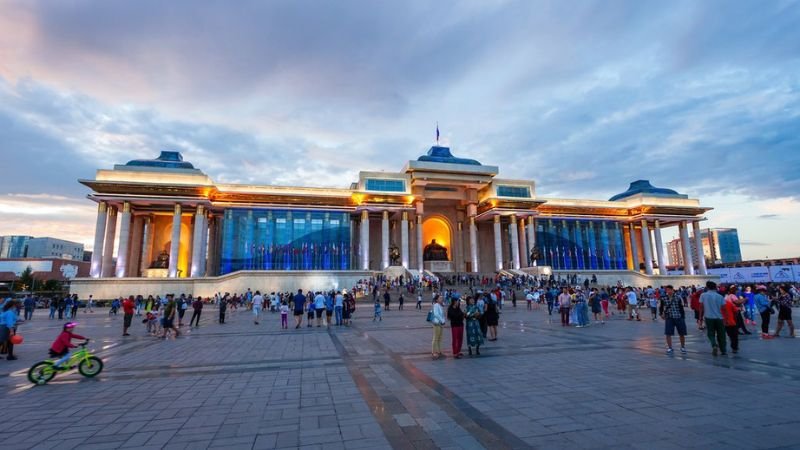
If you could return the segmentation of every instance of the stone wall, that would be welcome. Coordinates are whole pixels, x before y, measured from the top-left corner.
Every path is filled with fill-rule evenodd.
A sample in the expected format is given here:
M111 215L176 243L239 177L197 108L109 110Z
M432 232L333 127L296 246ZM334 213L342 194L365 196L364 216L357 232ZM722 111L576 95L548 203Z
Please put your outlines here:
M554 271L555 278L570 276L576 274L578 278L578 283L582 284L585 278L591 279L592 275L596 275L597 279L599 285L607 285L616 286L620 282L625 286L645 287L650 286L657 287L671 284L675 287L686 286L704 286L706 282L710 280L719 283L719 276L715 275L657 275L649 276L640 272L628 271Z
M243 293L249 288L253 291L259 290L263 292L294 292L298 289L309 290L350 289L360 280L373 276L372 272L358 271L239 271L225 276L201 278L81 278L73 280L70 286L70 293L76 294L82 299L86 299L91 294L96 300L111 299L123 296L140 295L191 294L195 296L211 297L216 293Z

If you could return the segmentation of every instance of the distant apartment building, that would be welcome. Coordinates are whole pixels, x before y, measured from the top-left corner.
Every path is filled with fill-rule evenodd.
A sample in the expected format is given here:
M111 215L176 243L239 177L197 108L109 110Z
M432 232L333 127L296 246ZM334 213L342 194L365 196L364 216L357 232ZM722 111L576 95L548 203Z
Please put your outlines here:
M733 263L741 261L742 259L737 229L731 228L709 228L711 229L700 229L700 236L703 248L703 254L708 265ZM681 248L681 239L675 239L667 243L669 266L683 266L683 262ZM698 265L696 246L696 242L693 235L690 238L690 247L692 252L694 265Z
M26 257L31 258L58 258L79 261L83 261L84 245L79 243L48 237L32 238L28 240Z
M6 259L11 258L22 258L26 257L26 253L28 241L33 238L32 236L12 235L7 236L0 236L0 258Z

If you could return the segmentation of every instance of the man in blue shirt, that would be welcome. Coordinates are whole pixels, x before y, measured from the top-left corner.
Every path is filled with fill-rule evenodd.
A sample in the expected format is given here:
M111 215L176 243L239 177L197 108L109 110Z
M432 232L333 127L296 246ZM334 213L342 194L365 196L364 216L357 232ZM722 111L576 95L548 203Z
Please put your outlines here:
M32 317L35 307L35 300L29 293L25 298L23 302L24 310L24 320L28 321L32 319Z
M294 316L296 324L296 329L300 328L302 321L304 310L304 306L307 298L303 294L303 290L299 288L297 294L294 296L292 301L293 305Z
M706 290L700 297L700 302L703 307L704 316L707 328L707 336L712 346L712 354L717 357L717 354L726 355L726 335L721 308L724 303L724 298L717 291L717 284L709 280L706 284Z

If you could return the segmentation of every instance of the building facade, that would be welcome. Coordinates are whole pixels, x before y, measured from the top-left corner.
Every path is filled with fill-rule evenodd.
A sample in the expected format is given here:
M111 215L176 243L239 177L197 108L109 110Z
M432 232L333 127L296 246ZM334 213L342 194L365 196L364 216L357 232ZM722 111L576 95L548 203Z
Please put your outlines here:
M7 236L0 236L0 258L23 258L27 256L28 241L33 238L32 236L12 235Z
M690 240L690 250L693 257L693 262L696 267L699 263L698 256L700 253L697 251L699 242L701 246L706 265L734 263L738 262L742 260L738 235L738 231L733 228L708 228L699 230L699 239L693 234ZM667 250L669 257L669 267L683 267L683 254L681 250L682 243L681 239L675 239L667 243Z
M666 267L661 231L665 227L679 227L683 254L690 254L689 229L697 230L709 208L673 190L657 188L643 179L630 184L630 189L605 201L537 197L534 181L497 178L499 168L452 155L449 148L434 146L424 155L407 163L399 172L359 172L359 179L346 188L238 185L217 183L174 152L164 152L154 160L135 160L108 170L98 170L95 179L79 181L93 191L88 197L99 205L90 273L94 278L162 277L171 278L219 276L239 271L384 271L393 266L411 271L488 273L523 270L536 265L552 267L555 271L616 271L635 270L651 275ZM686 274L706 274L705 258L686 268Z
M26 256L29 258L58 258L79 261L83 261L84 245L79 243L48 237L32 238L27 242L27 252Z

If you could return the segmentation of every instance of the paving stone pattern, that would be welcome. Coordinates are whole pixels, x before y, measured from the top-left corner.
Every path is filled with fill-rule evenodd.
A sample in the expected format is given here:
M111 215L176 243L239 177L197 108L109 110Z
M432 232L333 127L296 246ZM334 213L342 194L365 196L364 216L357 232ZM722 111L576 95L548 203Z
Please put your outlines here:
M216 311L206 307L200 328L186 329L180 338L163 340L146 335L140 321L134 320L131 337L121 338L122 316L110 316L104 310L78 316L78 333L93 337L92 346L105 363L104 371L95 379L87 379L74 372L60 375L46 386L32 386L26 379L27 368L42 358L64 322L48 319L45 310L37 310L33 320L19 327L26 341L17 348L18 361L0 361L0 386L4 415L9 424L0 431L2 449L114 449L119 448L224 449L543 448L671 449L676 448L799 448L800 422L795 404L800 396L800 340L784 338L764 342L755 335L742 338L740 354L714 358L705 337L690 324L689 354L664 355L663 321L629 322L618 317L583 329L561 327L556 316L550 319L546 310L504 307L498 341L485 344L481 357L450 358L450 328L445 329L443 344L448 357L434 362L430 357L431 331L424 310L384 311L383 322L372 322L370 304L361 304L353 327L280 329L278 314L265 313L257 326L248 310L230 311L226 325L215 324Z

